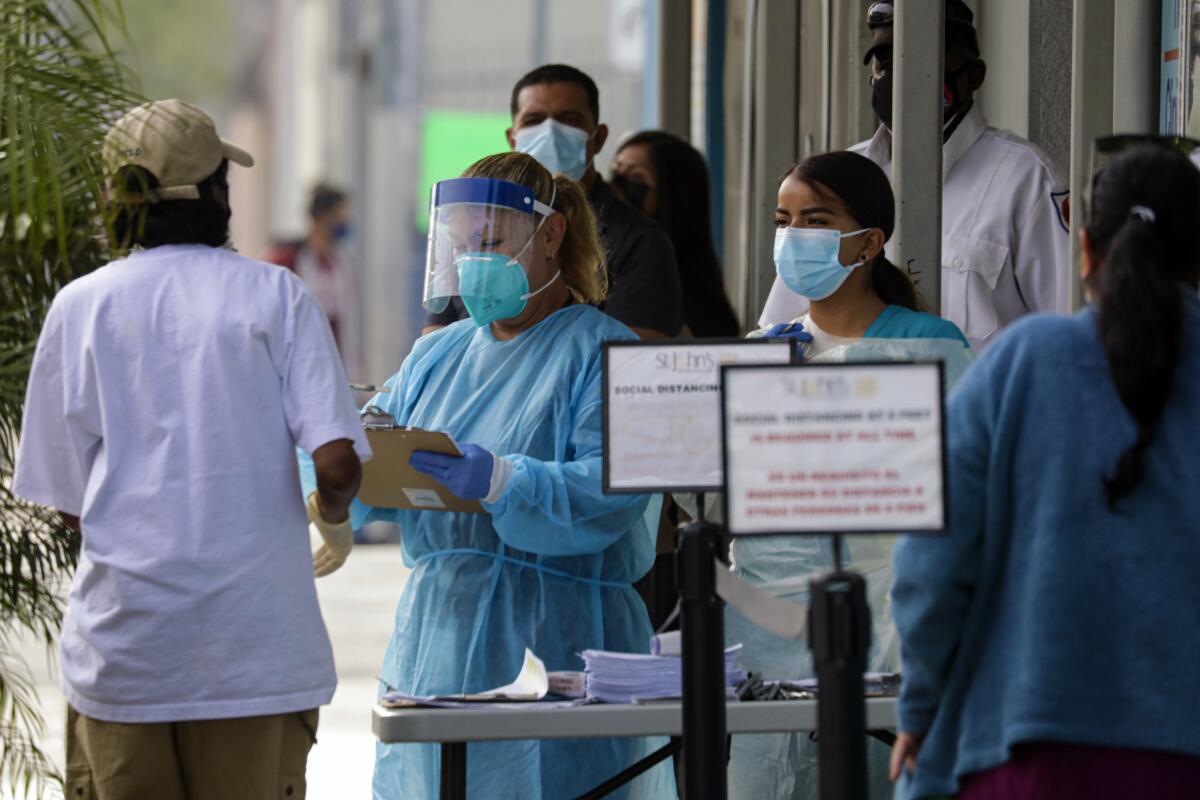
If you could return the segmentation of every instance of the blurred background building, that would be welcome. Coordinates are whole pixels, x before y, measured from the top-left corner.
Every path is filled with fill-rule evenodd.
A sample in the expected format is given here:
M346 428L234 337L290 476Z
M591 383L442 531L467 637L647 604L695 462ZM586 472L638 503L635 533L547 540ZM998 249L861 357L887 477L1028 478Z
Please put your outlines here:
M478 157L505 150L511 87L529 68L552 61L566 61L588 72L600 86L602 118L614 135L598 163L603 173L621 135L656 124L655 25L659 4L652 0L513 0L503 3L452 0L207 0L203 4L172 0L127 0L129 63L149 97L179 96L211 110L224 134L251 150L258 161L255 169L233 173L234 243L246 255L263 258L274 242L302 238L307 224L305 207L311 187L323 180L348 192L354 233L346 247L357 276L366 360L356 381L379 382L394 372L420 331L420 291L430 186L437 180L455 176Z
M346 246L360 300L357 337L366 350L351 379L378 383L396 370L420 331L420 291L429 187L484 155L504 150L511 85L529 68L559 60L591 73L601 88L601 116L613 133L597 164L604 175L621 136L641 128L662 127L687 138L709 159L718 250L724 264L727 289L744 324L756 318L774 274L771 256L775 177L794 159L846 146L869 137L876 124L861 56L870 38L865 23L867 0L274 0L124 0L129 32L127 60L148 97L179 96L211 109L224 133L254 151L258 167L233 173L234 243L244 254L264 258L273 243L304 235L308 194L319 180L342 187L349 193L354 234ZM971 0L989 75L978 100L989 123L1033 140L1065 170L1070 166L1073 106L1079 103L1081 141L1103 129L1197 132L1200 118L1191 90L1200 48L1193 46L1198 29L1192 0ZM1073 97L1072 74L1075 60L1112 70L1112 77Z

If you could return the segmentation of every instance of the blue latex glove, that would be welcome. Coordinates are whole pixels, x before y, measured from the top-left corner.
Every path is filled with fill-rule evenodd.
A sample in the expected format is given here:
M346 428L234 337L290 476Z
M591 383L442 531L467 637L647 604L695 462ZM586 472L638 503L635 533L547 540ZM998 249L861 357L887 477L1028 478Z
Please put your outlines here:
M796 340L801 343L811 343L814 339L813 335L805 330L801 322L792 322L790 323L778 323L768 329L765 335L766 338L791 338Z
M455 496L465 500L482 500L488 496L495 462L493 454L478 446L471 444L459 444L463 455L459 457L425 451L414 451L410 459L410 465L418 471L431 477L449 489Z

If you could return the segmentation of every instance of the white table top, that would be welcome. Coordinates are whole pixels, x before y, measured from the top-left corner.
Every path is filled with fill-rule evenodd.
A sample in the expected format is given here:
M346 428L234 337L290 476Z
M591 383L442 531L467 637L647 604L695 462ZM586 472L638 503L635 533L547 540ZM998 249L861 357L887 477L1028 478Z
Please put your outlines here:
M679 700L638 705L598 704L565 708L497 708L484 705L461 709L423 708L386 709L376 704L373 714L373 730L380 740L386 742L439 742L535 739L571 739L658 735L679 736L682 731L682 706ZM728 734L817 730L817 700L779 701L727 703L726 722ZM893 729L896 725L895 698L867 698L866 703L867 730Z

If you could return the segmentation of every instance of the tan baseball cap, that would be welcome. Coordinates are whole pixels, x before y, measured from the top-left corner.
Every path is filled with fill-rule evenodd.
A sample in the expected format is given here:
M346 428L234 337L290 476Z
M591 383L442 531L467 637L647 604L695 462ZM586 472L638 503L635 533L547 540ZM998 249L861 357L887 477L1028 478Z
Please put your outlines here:
M110 177L123 167L132 165L144 168L158 180L160 186L146 197L151 202L167 200L200 199L197 185L216 172L224 159L245 167L253 166L254 158L244 150L218 137L213 119L198 107L175 99L145 103L125 114L106 135L103 152L106 169Z

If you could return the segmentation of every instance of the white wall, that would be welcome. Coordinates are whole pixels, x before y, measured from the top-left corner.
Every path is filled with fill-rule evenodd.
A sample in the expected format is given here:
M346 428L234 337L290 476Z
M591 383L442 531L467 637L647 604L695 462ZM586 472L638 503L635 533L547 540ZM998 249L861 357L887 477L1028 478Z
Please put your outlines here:
M1068 162L1070 133L1071 38L1071 0L966 0L974 12L983 59L988 65L987 79L978 96L980 107L990 124L1009 130L1038 144L1065 170Z
M983 57L988 66L987 80L979 96L979 104L989 122L995 126L1008 129L1026 138L1029 134L1030 0L976 0L969 2L976 14L976 25Z
M349 189L357 237L350 247L358 269L368 364L357 380L381 381L397 369L417 333L422 317L420 290L424 248L412 224L419 171L419 137L424 109L456 109L507 114L512 84L541 58L573 64L592 76L600 88L601 119L608 124L613 136L596 164L605 173L619 137L640 127L642 82L640 55L614 37L616 13L629 10L631 0L519 0L502 3L467 0L274 0L267 96L261 110L268 128L261 160L269 187L269 202L256 223L273 238L299 237L306 227L305 201L314 182L328 180ZM535 11L545 10L546 42L535 42ZM266 237L246 236L247 251L256 250ZM507 148L504 139L497 135L496 152Z

